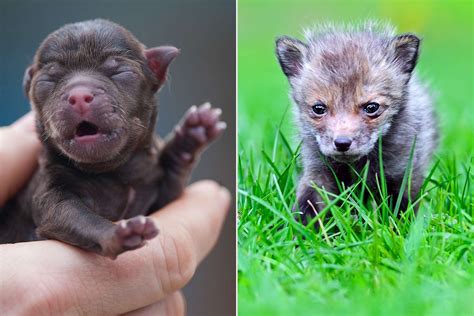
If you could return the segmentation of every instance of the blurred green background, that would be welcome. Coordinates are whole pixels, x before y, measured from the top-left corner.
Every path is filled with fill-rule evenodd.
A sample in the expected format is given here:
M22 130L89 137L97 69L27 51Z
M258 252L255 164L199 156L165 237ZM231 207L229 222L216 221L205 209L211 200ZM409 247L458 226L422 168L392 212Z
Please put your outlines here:
M302 34L303 29L324 21L356 23L368 19L389 21L401 32L413 32L422 37L421 54L417 68L420 77L429 83L433 92L438 98L437 107L442 129L442 150L453 152L461 159L466 157L474 150L473 59L473 26L472 21L473 1L458 1L322 1L240 0L238 6L238 88L239 143L260 146L265 139L265 135L273 135L275 124L281 120L284 112L291 108L288 96L288 84L278 65L274 52L274 43L277 36L288 35L303 39ZM291 133L291 114L282 125L284 129Z
M474 208L473 197L474 170L473 35L473 1L324 1L238 0L238 125L239 183L238 268L239 314L244 315L429 315L474 315L474 265L472 261L474 254ZM417 69L420 78L428 83L437 99L436 106L441 128L441 142L437 157L445 167L434 175L438 179L446 179L446 185L440 184L425 200L425 209L432 212L424 225L422 215L413 223L408 222L413 238L403 233L388 234L389 243L378 249L395 255L382 255L401 269L391 276L390 266L381 269L365 264L358 254L376 249L369 237L363 246L345 250L341 247L329 248L340 261L336 264L341 270L317 267L324 259L316 259L297 246L294 238L285 239L281 235L293 227L274 214L282 211L279 206L294 201L294 188L287 188L282 199L273 184L278 176L274 170L279 168L283 175L286 166L291 166L291 156L282 155L281 142L275 145L279 129L290 142L291 147L296 148L299 142L294 128L288 83L280 68L275 55L275 40L278 36L287 35L303 39L303 29L323 22L356 23L372 19L393 23L399 33L413 32L422 38L421 53ZM456 241L431 237L436 236L459 236L465 251L455 259L454 249L460 249ZM421 241L413 248L417 255L406 261L399 257L409 252L413 240ZM360 275L350 272L352 268L362 271ZM373 284L368 282L373 276Z

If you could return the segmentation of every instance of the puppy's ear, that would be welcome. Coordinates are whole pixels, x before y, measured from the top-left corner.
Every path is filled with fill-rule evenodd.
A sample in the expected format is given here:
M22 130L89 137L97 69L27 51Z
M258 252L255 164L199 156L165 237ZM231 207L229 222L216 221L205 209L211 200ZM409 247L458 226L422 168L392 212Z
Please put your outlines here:
M34 74L34 66L32 65L27 68L24 74L23 83L23 87L25 95L29 98L29 93L31 86L31 81Z
M144 53L146 58L148 62L149 67L156 77L158 81L158 85L156 87L156 91L160 88L166 80L167 70L169 66L174 59L179 53L179 49L175 47L169 46L161 46L153 48L146 49Z
M296 39L284 36L277 38L276 43L276 54L279 61L281 67L286 76L290 79L292 77L299 75L303 65L303 59L307 49L307 45L304 43Z
M415 67L418 59L420 40L416 35L406 33L395 37L392 42L394 46L395 52L394 62L399 66L403 73L410 74Z

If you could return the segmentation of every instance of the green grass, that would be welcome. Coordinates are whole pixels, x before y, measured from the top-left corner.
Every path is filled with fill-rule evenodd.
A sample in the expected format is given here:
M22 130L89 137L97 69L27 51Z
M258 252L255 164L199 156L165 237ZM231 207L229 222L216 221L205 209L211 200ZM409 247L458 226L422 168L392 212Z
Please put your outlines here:
M240 315L474 315L474 131L472 21L472 4L468 2L411 2L410 11L402 1L321 2L257 1L240 0L239 5L239 160L238 282ZM422 78L427 79L438 96L437 109L441 122L442 143L421 192L420 207L417 216L411 208L398 219L394 214L394 208L385 203L365 203L361 191L370 196L363 184L364 173L353 187L343 188L344 193L336 197L327 195L329 208L319 214L324 228L317 230L305 227L295 220L291 211L295 200L295 187L300 169L299 158L299 145L292 122L291 105L288 99L288 85L273 55L274 37L284 34L299 36L302 28L321 20L342 21L358 20L371 17L389 19L403 31L415 31L425 38L418 68ZM370 193L384 200L384 182L381 178L380 189Z
M385 203L375 206L363 203L360 192L362 180L331 201L321 215L332 214L319 231L305 227L295 220L291 211L294 201L298 152L292 149L283 135L277 132L274 150L255 155L241 147L239 167L239 306L241 315L267 314L272 315L330 314L361 315L373 314L394 315L408 314L464 315L473 314L474 280L474 255L473 194L474 174L465 164L463 169L457 169L458 164L452 160L437 163L421 194L420 207L417 217L411 208L398 219ZM374 196L380 192L371 192Z

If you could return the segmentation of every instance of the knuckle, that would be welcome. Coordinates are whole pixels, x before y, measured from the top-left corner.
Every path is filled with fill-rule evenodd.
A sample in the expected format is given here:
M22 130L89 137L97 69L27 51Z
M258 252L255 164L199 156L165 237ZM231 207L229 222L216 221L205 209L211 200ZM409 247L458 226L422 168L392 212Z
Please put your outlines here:
M197 264L197 257L196 250L194 246L194 242L188 230L183 225L177 224L173 231L173 235L165 235L161 239L164 265L166 270L166 275L164 287L164 291L168 294L180 289L190 281L195 272Z

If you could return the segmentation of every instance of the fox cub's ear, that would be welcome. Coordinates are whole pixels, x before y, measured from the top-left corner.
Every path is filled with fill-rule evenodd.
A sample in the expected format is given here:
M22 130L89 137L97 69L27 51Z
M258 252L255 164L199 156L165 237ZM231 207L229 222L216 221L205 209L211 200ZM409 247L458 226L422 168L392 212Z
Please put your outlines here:
M280 37L276 40L276 53L281 67L286 76L289 78L299 75L303 65L303 60L305 53L307 49L307 45L299 40L284 36Z
M416 65L418 57L420 40L417 36L408 33L397 36L393 39L393 43L395 52L394 62L398 64L403 73L411 73Z

